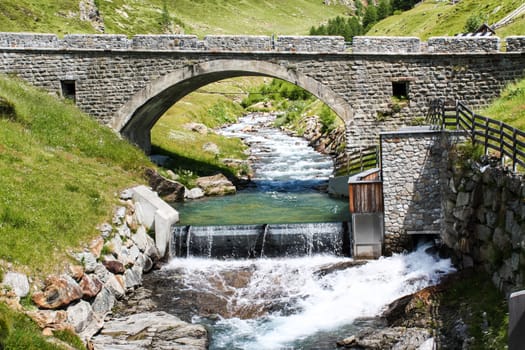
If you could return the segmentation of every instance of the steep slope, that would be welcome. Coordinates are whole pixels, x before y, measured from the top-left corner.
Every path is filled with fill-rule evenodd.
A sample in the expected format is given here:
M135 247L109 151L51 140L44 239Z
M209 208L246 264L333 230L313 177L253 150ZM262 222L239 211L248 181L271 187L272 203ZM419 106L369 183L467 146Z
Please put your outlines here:
M138 33L149 33L182 32L202 36L209 34L306 34L312 25L318 25L338 15L345 15L350 11L349 7L340 4L326 5L321 1L313 0L280 1L260 0L180 0L174 1L158 0L62 0L58 2L50 0L1 0L0 5L0 31L54 32L59 34L74 33L93 33L97 32L88 19L81 20L80 4L95 4L103 20L105 33L118 33L130 35Z
M523 4L521 0L488 0L484 1L470 0L462 0L454 4L448 1L424 0L411 10L391 16L378 23L370 29L367 35L408 36L417 36L424 40L432 36L451 36L459 33L463 33L465 25L470 16L476 16L490 24L495 23ZM525 34L523 31L525 21L525 17L521 16L514 21L511 25L505 26L497 30L497 34L502 37L513 34Z

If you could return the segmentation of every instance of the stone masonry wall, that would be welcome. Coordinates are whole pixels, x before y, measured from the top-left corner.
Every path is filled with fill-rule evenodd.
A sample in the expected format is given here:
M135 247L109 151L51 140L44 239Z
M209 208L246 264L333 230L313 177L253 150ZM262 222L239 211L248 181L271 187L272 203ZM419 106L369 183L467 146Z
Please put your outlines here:
M278 36L275 45L275 51L300 52L341 52L345 50L345 41L343 37L333 36Z
M17 75L35 85L61 96L63 80L75 83L75 102L81 109L103 123L111 124L117 112L133 98L140 97L143 92L167 88L167 83L178 88L171 91L183 96L202 86L202 82L219 80L233 76L259 74L276 76L300 85L320 97L326 89L329 93L325 103L347 107L349 117L345 118L348 148L354 148L376 144L378 133L417 123L426 112L429 101L436 98L449 98L468 101L473 108L485 106L508 83L525 76L525 56L513 53L424 53L378 54L374 53L324 52L312 43L323 43L324 37L300 38L309 45L297 47L295 51L276 51L287 42L298 44L299 37L277 37L273 51L246 51L206 50L203 42L191 36L160 35L156 36L137 36L131 39L116 35L70 35L61 40L52 35L0 33L0 73ZM235 62L235 69L222 72L206 72L201 67L214 62ZM396 102L393 98L393 84L406 84L407 100ZM178 101L171 92L163 97L171 100L150 99L153 105L170 105ZM180 82L164 78L180 71ZM251 37L257 42L267 42L265 37ZM334 43L340 44L340 38L333 37ZM316 52L301 52L309 48ZM234 42L246 38L238 36ZM340 98L337 102L332 96Z
M477 52L499 52L500 40L498 37L435 37L433 38L429 38L427 44L429 53L453 53L468 52L472 53Z
M204 38L204 46L209 50L245 51L267 51L271 50L272 42L271 37L267 36L248 36L234 35L230 36L218 35L209 35Z
M507 52L525 52L525 37L523 36L512 36L506 38L506 48Z
M501 290L507 294L519 288L523 289L525 274L525 179L497 166L490 166L488 162L481 164L457 155L451 159L447 172L446 181L443 185L443 210L444 216L442 238L444 243L456 253L459 266L463 267L482 266L492 277L493 283Z
M377 37L355 36L350 46L346 46L344 38L339 36L260 36L238 35L208 35L202 41L193 35L137 35L129 39L124 35L108 34L69 34L60 39L54 34L20 33L0 32L0 48L7 48L90 49L117 50L208 50L235 51L271 51L294 52L343 52L348 49L355 53L379 53L383 54L418 53L451 53L500 52L500 39L496 37L430 37L427 42L421 42L419 38L413 37ZM525 52L525 36L512 36L505 39L508 52Z
M439 234L440 230L441 210L441 176L444 165L443 157L446 147L441 132L427 129L417 128L381 134L381 153L384 205L385 249L387 254L401 251L409 246L410 234Z
M384 37L354 36L352 43L352 52L357 53L418 53L421 49L421 42L419 38L415 37Z

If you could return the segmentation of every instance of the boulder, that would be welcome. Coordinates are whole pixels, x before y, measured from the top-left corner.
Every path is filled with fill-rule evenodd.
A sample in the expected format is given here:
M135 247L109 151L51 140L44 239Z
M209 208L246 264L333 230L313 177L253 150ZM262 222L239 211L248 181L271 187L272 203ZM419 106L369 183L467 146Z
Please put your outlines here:
M80 281L82 277L83 275L84 277L84 267L79 265L69 265L68 269L68 273L71 277L77 281Z
M97 275L86 275L84 274L81 279L79 283L79 285L82 291L82 298L86 299L90 299L94 297L99 293L102 288L103 284L96 276Z
M102 264L103 264L106 269L110 272L114 274L122 274L125 272L125 268L123 264L119 261L115 260L104 260Z
M104 323L103 319L97 316L93 311L92 307L88 302L84 301L80 301L78 304L72 305L67 308L67 319L70 324L74 327L75 331L79 336L82 340L87 341L88 340L101 329Z
M101 235L91 241L89 245L89 250L95 257L96 258L100 257L101 252L104 245L104 240Z
M97 295L95 299L92 304L92 308L94 312L102 316L104 316L111 311L115 304L116 299L112 292L107 288L103 287L101 291Z
M148 178L148 182L153 191L157 191L158 195L168 202L176 202L184 200L184 195L185 187L181 183L166 178L161 175L154 170L148 168L145 172L146 177Z
M142 277L141 272L143 271L139 271L135 269L127 269L124 274L124 280L126 289L131 290L135 289L137 287L141 284L141 279Z
M124 223L126 212L126 208L122 206L118 207L117 207L114 213L113 219L112 220L113 224L118 225L120 225Z
M205 326L191 324L184 322L175 316L162 312L145 312L112 320L105 323L99 334L98 334L91 339L94 349L118 348L123 350L128 349L178 349L182 350L186 349L191 350L207 349L208 343L208 335Z
M68 276L58 276L53 275L46 278L44 290L34 293L32 297L33 302L40 308L47 309L57 309L68 305L72 302L78 300L82 297L82 290L72 277Z
M227 195L236 193L236 189L232 182L226 178L223 174L218 174L213 176L201 177L196 180L196 185L201 188L202 188L206 195L210 196L217 195Z
M2 284L11 288L18 297L24 297L28 295L30 288L28 279L26 275L20 273L12 272L7 272L4 276Z
M104 285L114 296L118 299L122 298L125 294L125 284L123 279L121 275L111 275L108 280Z
M186 123L188 124L184 124L184 128L191 131L196 132L200 134L205 135L207 134L209 130L207 126L203 124L199 123Z
M190 190L186 189L185 194L185 199L187 199L192 200L201 198L205 196L205 195L204 191L200 188L199 187L195 187Z
M67 312L63 310L38 310L34 311L29 311L25 313L42 329L62 330L65 329L72 329L71 325L67 321Z
M93 253L89 252L83 252L74 255L75 259L84 267L86 273L89 273L94 272L95 268L97 264L97 260Z
M203 151L211 153L215 155L216 155L220 154L220 150L217 144L210 142L206 142L202 147Z

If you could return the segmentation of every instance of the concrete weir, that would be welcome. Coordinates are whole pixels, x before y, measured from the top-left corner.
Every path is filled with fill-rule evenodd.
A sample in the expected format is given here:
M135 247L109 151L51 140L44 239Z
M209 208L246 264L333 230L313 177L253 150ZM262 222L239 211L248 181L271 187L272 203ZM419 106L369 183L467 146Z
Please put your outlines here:
M178 226L174 227L170 253L171 257L188 257L193 256L224 259L236 258L288 257L327 253L345 256L351 256L349 226L346 222L328 223L273 224L221 226Z

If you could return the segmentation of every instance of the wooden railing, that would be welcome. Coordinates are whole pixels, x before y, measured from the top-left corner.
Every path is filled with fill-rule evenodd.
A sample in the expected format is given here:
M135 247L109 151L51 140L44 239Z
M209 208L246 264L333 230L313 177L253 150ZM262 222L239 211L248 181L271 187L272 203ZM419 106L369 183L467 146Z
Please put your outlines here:
M366 170L374 168L379 167L379 147L374 145L375 146L369 146L355 151L347 155L344 160L343 159L338 167L340 172L343 172L347 175L352 175L360 172Z
M483 145L485 154L492 153L501 159L503 165L512 165L512 170L517 171L518 166L525 170L525 132L515 128L503 122L476 114L463 103L458 100L453 108L447 107L447 104L442 100L435 100L430 103L427 119L428 123L442 129L456 129L464 132L474 145Z

